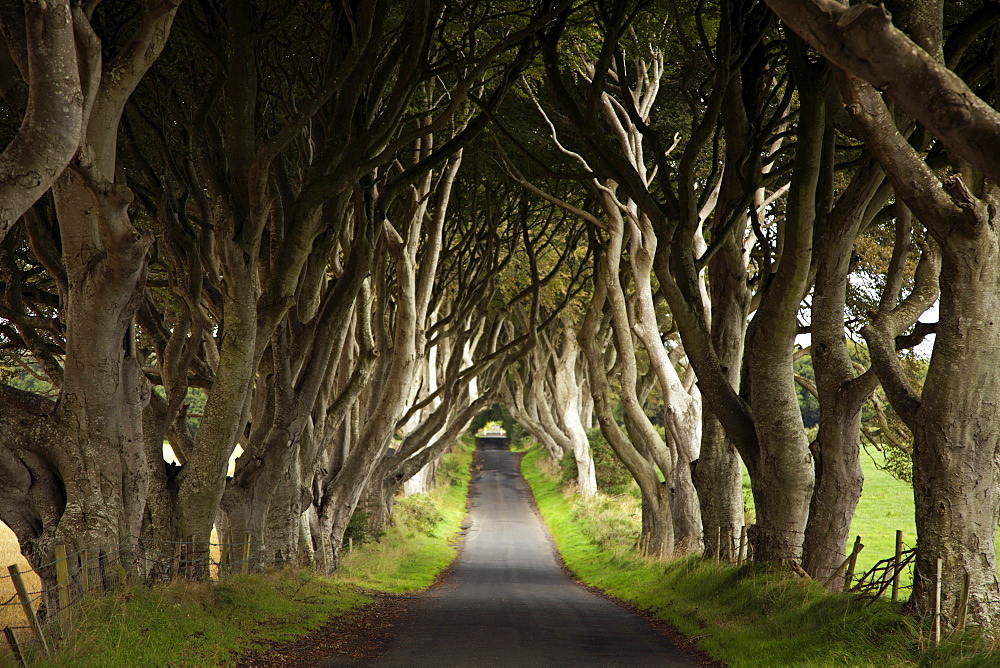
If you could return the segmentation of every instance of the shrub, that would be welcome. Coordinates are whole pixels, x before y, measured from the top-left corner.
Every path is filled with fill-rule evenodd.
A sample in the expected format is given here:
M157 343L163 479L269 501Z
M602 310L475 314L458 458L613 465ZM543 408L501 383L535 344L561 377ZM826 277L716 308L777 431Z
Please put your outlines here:
M444 454L436 471L435 480L435 485L448 485L460 488L468 477L469 470L468 458L463 454L465 450L470 450L474 448L474 437L467 433L461 436L456 444L450 447L448 451Z
M343 537L343 545L346 546L352 543L357 546L367 543L379 540L384 534L384 530L374 528L369 520L371 515L366 511L359 508L353 514Z
M394 518L398 524L405 526L409 530L431 536L437 525L444 520L444 516L428 494L414 494L409 496L397 498L394 509Z

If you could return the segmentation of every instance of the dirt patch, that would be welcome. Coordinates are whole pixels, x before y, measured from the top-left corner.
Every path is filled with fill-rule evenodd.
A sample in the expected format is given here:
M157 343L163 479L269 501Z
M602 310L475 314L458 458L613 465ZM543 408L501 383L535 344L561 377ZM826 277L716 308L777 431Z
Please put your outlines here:
M413 596L395 595L376 593L374 601L337 617L321 628L299 639L286 643L274 643L267 648L246 653L237 658L237 666L243 667L336 665L340 663L349 665L378 653L389 638L391 630L408 609Z

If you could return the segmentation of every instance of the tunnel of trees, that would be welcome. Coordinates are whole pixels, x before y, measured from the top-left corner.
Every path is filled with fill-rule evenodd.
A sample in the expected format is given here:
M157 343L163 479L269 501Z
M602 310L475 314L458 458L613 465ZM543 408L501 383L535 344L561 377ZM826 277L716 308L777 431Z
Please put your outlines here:
M994 537L1000 512L1000 365L1000 245L997 232L1000 137L997 3L908 0L850 6L838 0L716 0L712 2L429 0L151 0L117 3L24 0L0 7L0 134L0 515L32 565L49 564L55 544L91 549L161 540L206 545L212 528L254 536L255 564L298 562L336 570L346 529L358 508L375 528L390 523L394 496L426 489L442 452L494 405L557 457L572 456L580 495L597 491L586 430L597 427L642 494L641 552L662 558L735 549L744 520L740 465L749 473L757 516L749 534L758 562L795 562L822 582L844 561L850 521L861 493L860 440L878 440L911 461L921 574L943 558L945 615L953 618L964 578L969 579L970 619L995 628L1000 610ZM926 609L933 593L916 577L913 604ZM921 343L932 351L923 374L911 349Z

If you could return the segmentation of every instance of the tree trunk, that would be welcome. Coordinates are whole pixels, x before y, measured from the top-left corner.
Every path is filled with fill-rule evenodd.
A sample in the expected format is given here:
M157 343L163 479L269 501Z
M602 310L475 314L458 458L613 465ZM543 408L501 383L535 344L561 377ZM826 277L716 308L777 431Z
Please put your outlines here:
M74 19L69 1L58 0L49 2L10 3L10 15L2 18L7 22L4 49L9 50L11 59L19 61L18 68L28 85L27 100L12 100L14 108L24 103L24 113L20 129L0 155L0 237L1 241L21 217L54 183L66 167L81 144L84 108L91 94L81 88L81 71L74 42ZM16 35L25 37L24 44L12 38ZM14 72L4 73L10 79L15 78Z
M257 299L259 295L255 254L246 255L238 245L228 240L220 240L227 248L226 272L224 279L224 320L219 366L212 389L208 396L202 421L191 457L185 464L177 478L177 509L179 537L193 536L197 544L207 544L224 491L229 459L245 428L256 367L254 350L257 337ZM206 549L200 557L208 556Z
M914 430L913 477L918 545L914 597L925 611L930 609L936 558L945 560L941 602L947 622L955 619L964 574L970 578L968 618L991 629L1000 619L1000 598L994 537L1000 513L1000 437L1000 414L995 409L995 400L1000 390L1000 374L994 352L1000 333L1000 257L993 219L990 231L984 230L981 238L946 248L942 263L940 314L936 339Z
M392 515L395 496L403 482L395 476L380 477L372 476L365 488L358 503L356 512L364 513L364 520L367 532L374 537L379 537L392 526Z
M619 226L596 271L594 293L580 330L579 341L588 364L588 373L597 416L603 435L639 485L642 495L642 531L639 542L640 551L645 555L662 558L673 555L675 546L671 496L668 483L659 481L656 466L665 459L669 460L669 452L637 402L635 355L617 268L620 259L623 230ZM625 408L627 437L614 420L610 385L604 366L604 352L597 342L597 325L606 302L610 302L615 338L623 364L620 396ZM672 480L673 472L672 462L666 461L660 468L667 481ZM656 449L660 449L659 456L653 457Z
M994 407L1000 379L993 352L1000 337L1000 266L994 202L1000 177L996 159L1000 128L1000 115L942 62L931 37L929 54L896 28L882 6L845 6L836 2L768 0L769 5L836 65L884 89L887 96L941 140L957 172L943 181L899 134L881 96L867 84L845 78L845 100L894 186L896 193L929 229L942 248L940 313L935 344L922 394L918 396L903 374L885 328L871 327L865 334L879 376L895 410L914 433L914 488L918 541L914 599L922 612L930 612L936 559L944 559L942 590L945 622L953 621L964 577L969 576L969 619L992 629L1000 616L1000 587L996 572L995 535L1000 504L999 415ZM940 28L941 12L937 11L930 27ZM961 103L943 105L940 100L957 100Z
M72 548L109 547L130 543L139 535L148 486L148 474L142 430L142 412L150 390L135 357L133 319L141 299L146 273L146 253L152 239L132 228L126 213L130 193L116 186L95 183L74 170L65 172L54 190L67 272L68 293L63 316L67 324L66 357L61 398L57 412L66 429L60 467L68 501L55 538Z
M428 493L434 488L434 483L441 459L437 457L419 469L417 473L403 483L403 494L406 496L417 494Z
M877 385L874 372L857 378L844 333L848 279L855 238L888 197L887 188L878 194L883 181L883 172L873 157L868 156L826 219L818 246L819 263L812 302L812 356L820 407L820 418L817 439L811 446L815 465L816 484L812 496L803 549L803 568L821 583L827 581L844 560L851 522L861 494L864 479L860 464L860 447L861 409Z
M734 560L742 527L744 523L744 504L742 494L742 477L739 456L718 420L706 410L703 416L702 449L699 458L695 463L693 479L698 493L707 555ZM721 536L721 554L716 552L717 540Z
M302 556L299 538L302 516L305 509L304 502L308 496L302 486L298 461L299 449L297 445L293 454L293 464L286 469L285 473L275 486L275 490L270 500L262 541L266 548L261 566L265 568L269 566L281 567L296 566L302 564Z
M694 469L694 484L698 490L707 555L733 559L744 522L741 461L738 453L718 419L711 411L712 401L703 401L701 450ZM747 228L747 216L741 212L739 222L730 232L707 266L712 342L718 362L734 391L739 388L745 336L751 296L747 283L747 263L742 240ZM726 163L712 225L713 236L724 233L730 218L743 204L747 182L753 182L749 166L758 163L750 158L750 129L745 109L741 76L734 76L727 90L722 116L726 139ZM716 554L717 542L722 553Z

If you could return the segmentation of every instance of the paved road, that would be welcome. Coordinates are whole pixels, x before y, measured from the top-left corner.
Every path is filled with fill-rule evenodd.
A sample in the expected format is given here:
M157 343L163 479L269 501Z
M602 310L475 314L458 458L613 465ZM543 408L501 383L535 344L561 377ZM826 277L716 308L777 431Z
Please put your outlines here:
M445 582L422 595L393 631L393 638L379 656L371 658L369 666L479 667L506 666L697 666L644 618L580 587L560 570L541 522L529 504L530 492L519 472L520 455L486 444L479 454L482 469L474 478L470 493L470 527L460 556Z

